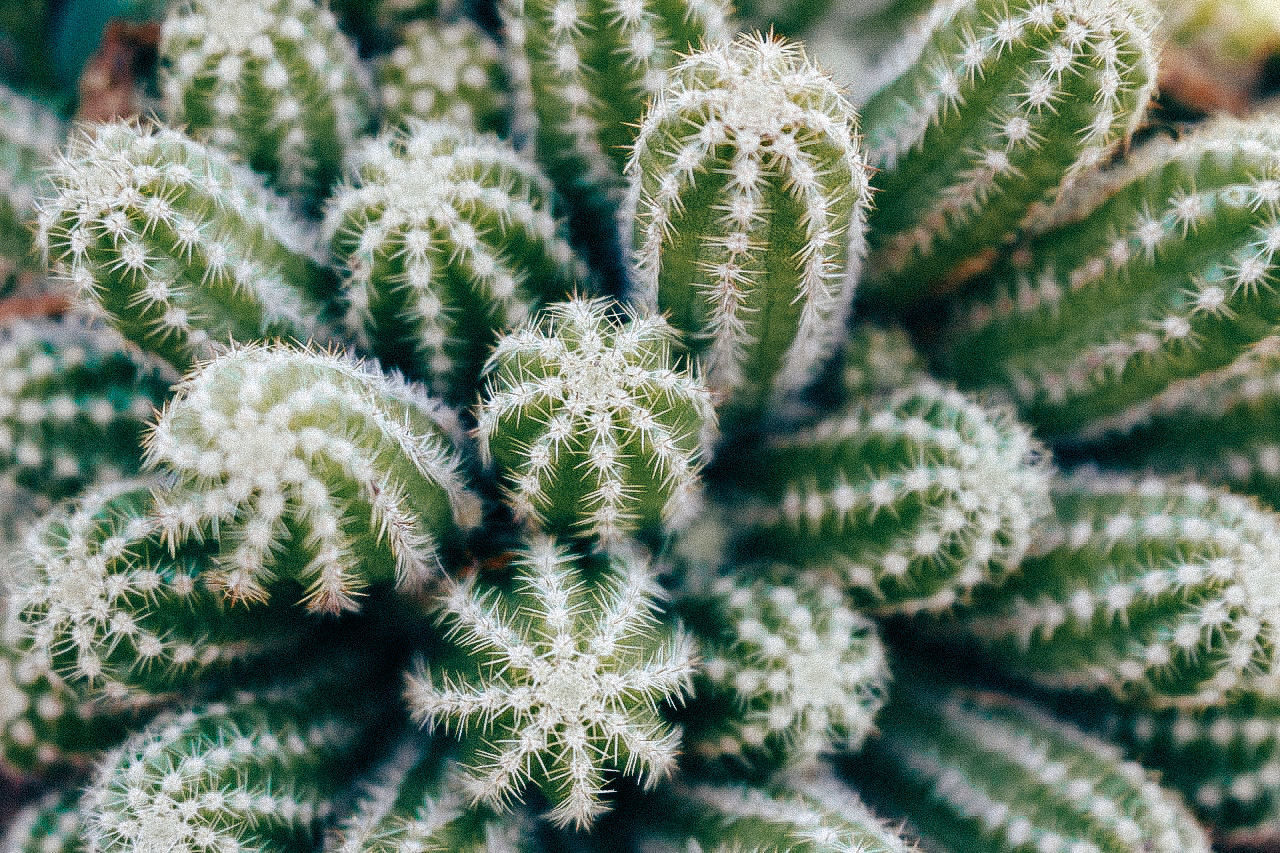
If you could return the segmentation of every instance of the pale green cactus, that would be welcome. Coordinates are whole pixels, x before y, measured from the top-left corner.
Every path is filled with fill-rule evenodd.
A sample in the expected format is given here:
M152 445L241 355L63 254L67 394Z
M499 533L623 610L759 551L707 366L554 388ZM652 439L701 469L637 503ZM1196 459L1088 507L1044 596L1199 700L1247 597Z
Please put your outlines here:
M440 571L443 550L461 532L479 524L480 506L460 470L461 431L455 413L412 386L345 357L284 347L249 346L236 349L208 363L181 383L147 439L146 464L170 473L174 486L158 495L155 517L170 547L207 540L213 553L201 576L204 585L221 590L228 602L267 600L272 579L289 579L302 587L305 602L312 611L334 613L357 608L361 592L374 582L416 588Z
M517 517L551 532L595 537L613 543L629 531L677 528L690 520L700 506L702 454L716 423L709 393L696 373L673 365L674 331L661 317L612 311L606 301L577 299L549 306L533 323L500 339L487 364L488 383L477 414L480 451L497 468Z
M867 167L859 148L855 113L835 84L806 59L801 47L756 35L711 47L690 56L674 69L644 116L626 172L632 181L628 209L634 221L634 300L667 315L703 367L728 422L752 422L809 382L842 335L864 246L863 234L869 197Z
M41 204L39 238L56 272L76 287L82 299L134 343L184 371L228 342L280 337L308 340L324 331L320 320L337 290L336 277L325 267L317 233L302 222L252 174L223 155L166 128L146 129L119 123L96 126L74 135L52 175L54 193Z
M1048 511L1049 468L1030 433L1002 408L984 405L929 379L920 379L891 395L829 417L808 429L770 438L752 457L752 463L728 472L742 493L736 549L741 558L772 558L807 571L819 571L850 593L858 606L882 614L945 610L968 599L975 589L1001 581L1011 573L1031 543L1034 523Z
M0 850L4 853L87 853L88 848L84 837L82 817L78 808L82 793L75 786L51 792L18 813L0 838Z
M876 204L869 221L870 263L860 296L883 307L902 307L917 301L939 286L956 284L978 270L1049 201L1083 171L1102 162L1135 132L1156 83L1156 52L1152 39L1158 15L1147 0L946 0L937 4L907 45L915 62L864 105L862 115L871 164L876 167Z
M1055 482L1052 493L1056 516L1045 522L1019 572L1000 587L975 597L972 607L939 626L940 631L986 651L1004 670L1049 688L1106 689L1121 698L1152 707L1202 707L1222 701L1224 695L1254 686L1276 676L1277 633L1280 629L1280 589L1273 578L1280 569L1280 516L1258 507L1252 500L1195 484L1181 485L1153 478L1141 480L1085 469Z
M811 765L820 754L857 749L872 729L875 714L883 703L889 675L884 647L872 622L846 607L840 589L802 577L788 582L752 581L721 576L704 589L679 594L673 606L700 645L701 664L694 682L694 697L677 716L685 728L685 752L704 763L760 777L783 767Z
M45 190L45 171L54 161L66 134L66 128L58 117L41 105L0 84L0 284L9 287L16 284L16 277L24 273L37 275L43 272L40 256L34 244L34 226L36 201Z
M185 0L170 11L163 25L160 49L163 73L161 84L168 118L202 140L234 154L286 193L311 202L319 201L341 174L343 155L372 122L372 87L352 45L341 32L331 11L310 0Z
M1054 212L1054 227L1028 241L992 273L985 289L961 306L939 342L938 366L966 387L999 388L1010 394L1024 414L1045 436L1064 437L1106 429L1106 422L1150 401L1173 382L1225 366L1274 329L1280 315L1270 291L1280 279L1280 135L1271 119L1221 119L1181 140L1151 142L1118 166L1088 177Z
M352 182L338 189L330 203L324 231L335 257L346 266L350 325L360 331L362 344L385 363L424 380L431 391L459 404L474 401L483 365L499 334L523 324L538 305L569 296L589 275L567 242L562 224L554 215L552 187L535 164L495 137L443 123L425 123L410 119L406 131L362 146L352 159Z
M881 733L851 765L852 778L871 803L893 816L902 817L930 843L942 848L982 853L1073 853L1077 851L1148 851L1152 853L1209 853L1211 843L1179 797L1159 786L1141 765L1123 760L1119 749L1060 721L1030 705L999 694L957 689L946 691L924 688L917 678L911 687L900 685L878 722Z
M446 739L434 740L412 736L404 738L388 760L370 772L357 808L326 841L325 853L424 853L431 851L458 853L537 853L542 850L533 816L519 812L501 815L482 805L474 805L459 778L460 768L453 759L456 748Z
M448 580L441 604L442 627L459 653L455 658L438 658L410 678L405 698L417 721L463 737L464 788L471 799L503 811L522 798L527 788L537 788L552 807L548 816L556 825L586 827L607 808L603 798L613 775L636 777L648 787L674 772L680 733L661 718L659 705L680 701L688 692L693 671L691 643L683 632L658 619L657 586L640 551L623 548L599 555L575 556L549 538L537 537L518 553L512 586L505 588Z
M510 124L510 104L506 77L497 43L467 19L453 22L415 21L401 31L400 42L390 54L378 61L377 78L383 110L383 122L389 126L403 126L408 119L447 120L461 127L500 134L505 133Z

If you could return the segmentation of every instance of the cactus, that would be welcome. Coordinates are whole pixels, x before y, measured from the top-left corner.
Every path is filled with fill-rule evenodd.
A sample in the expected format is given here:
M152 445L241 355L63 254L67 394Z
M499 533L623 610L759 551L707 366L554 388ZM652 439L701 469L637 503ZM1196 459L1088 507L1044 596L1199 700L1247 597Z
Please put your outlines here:
M334 193L324 229L334 253L346 266L351 325L363 331L363 345L385 362L426 380L431 390L457 402L470 402L475 397L480 370L499 333L522 324L533 307L544 301L567 296L588 274L571 250L552 211L552 188L535 165L495 138L444 124L409 121L407 132L365 145L353 159L354 182Z
M171 548L190 540L209 540L214 552L202 582L234 602L267 600L271 578L286 578L304 585L309 610L334 613L357 608L357 598L371 582L417 587L440 569L441 553L460 530L479 523L480 505L463 480L457 447L462 437L455 413L403 382L342 357L281 347L245 346L216 359L181 383L147 440L146 465L171 473L175 485L157 498L156 518Z
M83 824L78 807L81 794L77 788L52 791L19 813L0 837L0 851L7 853L85 853L87 849L83 833Z
M1018 574L998 589L986 591L953 621L938 625L941 632L978 645L1005 669L1048 688L1106 689L1118 697L1150 707L1202 707L1221 701L1225 695L1260 683L1279 671L1274 661L1280 619L1273 577L1280 569L1280 518L1248 499L1195 484L1181 485L1152 478L1142 480L1086 469L1053 484L1054 518L1044 524Z
M53 162L65 135L65 129L58 117L37 103L6 87L0 85L0 282L7 287L14 285L18 276L24 273L37 274L42 272L39 255L34 246L33 233L36 200L45 189L44 172Z
M1152 853L1209 853L1209 841L1181 800L1152 781L1140 765L1124 761L1118 748L1057 720L1038 708L999 694L957 689L944 692L922 688L917 680L915 687L898 689L879 720L880 735L850 766L854 780L872 803L906 819L936 846L982 853L1013 853L1022 851L1143 850Z
M703 663L695 680L694 698L678 717L685 725L686 753L705 761L727 766L732 771L764 775L781 767L811 764L819 754L858 748L871 730L874 716L883 702L889 674L884 650L873 623L843 605L841 592L832 586L800 579L787 583L751 582L723 576L712 582L709 589L678 597L675 608L698 641Z
M834 347L843 329L863 248L863 232L868 200L868 170L858 147L855 113L833 82L808 62L800 46L751 35L692 55L674 69L644 118L626 171L632 182L628 207L635 223L635 300L663 311L683 334L692 354L704 364L709 385L723 397L724 420L750 422L806 384Z
M333 0L328 5L340 19L344 30L356 37L365 55L394 50L402 33L422 21L434 21L446 26L457 22L473 3L468 0ZM484 6L484 11L488 12L490 7Z
M228 341L251 341L281 336L304 340L324 331L319 321L337 290L337 280L325 267L317 236L255 177L220 154L168 129L141 129L124 123L103 125L74 136L53 174L54 194L40 205L39 239L56 271L76 287L82 299L95 307L128 339L184 371Z
M16 486L55 500L76 494L90 484L135 474L140 466L143 425L163 399L174 376L166 370L127 350L118 336L101 327L78 320L18 321L0 328L0 470L11 477Z
M991 275L989 289L961 306L939 345L940 368L968 387L998 387L1011 394L1022 411L1046 436L1065 437L1097 431L1098 424L1148 402L1175 381L1224 367L1273 330L1280 317L1269 292L1278 280L1276 254L1280 247L1280 201L1275 190L1280 162L1280 135L1270 120L1221 119L1179 142L1151 142L1125 163L1082 182L1078 193L1067 198L1053 228L1029 241Z
M577 299L549 306L537 320L500 340L486 367L489 378L477 416L480 450L486 462L495 462L517 516L555 533L574 533L613 542L630 530L678 527L689 520L699 507L701 455L715 421L711 398L697 375L672 366L673 330L656 315L612 315L606 301Z
M680 734L660 718L658 705L681 700L689 688L692 671L690 643L683 633L657 620L656 587L646 560L636 551L626 550L576 557L550 539L537 537L517 554L514 584L510 589L480 587L473 578L461 582L448 580L441 607L441 620L453 645L466 653L457 660L441 660L411 676L405 696L415 720L463 736L464 788L472 799L503 811L521 797L527 784L538 789L553 806L548 816L555 824L585 827L607 808L602 800L609 775L637 776L644 785L652 785L673 772Z
M915 63L873 97L861 110L871 162L879 171L873 183L878 192L869 223L870 261L861 296L882 307L904 307L920 300L939 285L953 285L986 266L1004 242L1037 216L1037 208L1126 141L1141 122L1157 78L1153 32L1158 15L1147 0L951 0L937 4L911 42Z
M383 110L383 122L389 126L405 126L407 119L448 120L462 127L500 134L505 133L509 125L510 107L506 79L497 44L473 23L462 20L444 24L416 21L402 29L400 44L386 57L379 61L377 78Z
M859 324L853 328L844 344L844 352L840 366L839 389L844 401L865 402L870 398L890 393L913 384L927 375L923 358L917 351L904 330L900 327Z
M484 806L471 807L451 754L454 750L448 741L407 737L397 746L389 760L374 771L358 807L326 841L325 853L407 853L411 851L456 851L460 853L534 853L541 850L532 817L518 813L500 817Z
M1007 578L1030 544L1033 523L1048 510L1049 470L1029 432L1001 408L985 406L927 379L922 380L870 405L831 416L810 429L772 438L754 456L753 465L733 472L743 495L736 552L744 558L773 558L808 571L819 571L850 592L859 607L883 614L944 610L966 600L976 588Z
M372 121L372 86L358 60L355 49L339 29L331 11L308 0L187 0L167 14L161 35L162 85L165 108L172 122L186 126L197 137L230 152L264 175L285 193L312 202L321 199L341 174L343 155Z

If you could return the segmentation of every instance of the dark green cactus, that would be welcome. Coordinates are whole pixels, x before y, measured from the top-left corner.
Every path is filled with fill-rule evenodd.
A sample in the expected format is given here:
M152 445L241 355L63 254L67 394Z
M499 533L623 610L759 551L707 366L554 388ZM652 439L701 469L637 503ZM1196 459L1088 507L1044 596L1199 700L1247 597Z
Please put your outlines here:
M81 793L75 786L64 790L51 792L19 813L0 837L0 851L7 853L85 853L88 849L83 831L83 823L79 808Z

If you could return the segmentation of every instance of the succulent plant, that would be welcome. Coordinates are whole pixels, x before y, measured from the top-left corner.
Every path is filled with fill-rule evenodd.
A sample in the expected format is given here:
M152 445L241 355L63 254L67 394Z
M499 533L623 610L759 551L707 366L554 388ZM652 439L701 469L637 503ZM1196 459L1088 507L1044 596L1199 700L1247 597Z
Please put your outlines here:
M862 107L870 163L876 168L876 204L869 220L870 263L860 296L883 307L907 307L941 286L953 286L984 267L1007 240L1037 216L1037 210L1088 169L1102 162L1131 136L1143 118L1156 81L1156 53L1153 36L1158 14L1147 0L952 0L937 3L903 51L915 61Z
M510 124L510 106L506 76L497 43L467 19L445 23L418 20L406 25L400 33L400 42L391 53L378 61L377 79L383 110L383 122L389 126L404 126L410 117L426 121L447 120L461 127L504 135Z
M602 799L612 775L634 776L649 787L673 772L680 739L679 732L659 716L659 704L680 701L688 692L693 670L689 638L657 618L658 590L647 561L638 550L623 549L592 555L575 555L549 538L535 537L516 556L514 581L507 587L447 579L440 610L442 625L458 656L439 658L410 677L405 697L415 720L462 737L463 787L472 800L503 811L522 798L527 787L536 788L552 806L548 816L556 825L584 827L607 808Z
M807 60L801 47L756 35L708 47L674 68L644 117L626 170L632 182L628 208L635 224L635 301L663 312L684 335L691 354L703 364L709 385L720 395L725 421L751 423L809 382L842 333L863 248L863 230L869 198L868 171L859 147L855 113L833 82Z
M8 853L84 853L88 850L83 833L83 824L79 811L80 791L74 787L52 791L20 812L0 837L0 849Z
M612 543L628 531L680 526L691 518L699 506L702 453L715 422L710 395L696 373L673 365L674 330L657 316L612 311L606 301L576 299L548 306L532 323L501 338L488 361L486 392L477 412L479 446L484 459L495 464L517 516L554 533L593 536Z
M859 324L852 328L844 343L839 375L839 391L844 401L864 404L871 398L891 393L915 383L927 375L927 369L923 358L915 348L907 334L901 327Z
M160 51L164 73L161 85L169 120L187 127L193 135L231 153L270 179L282 192L315 203L341 175L343 155L372 121L372 84L331 11L309 0L186 0L169 11L163 26Z
M45 190L45 171L54 161L65 136L65 128L61 120L47 108L0 84L0 284L12 287L14 277L23 272L40 273L42 265L34 244L35 201Z
M850 593L858 607L885 614L945 610L968 599L975 589L1007 578L1031 543L1033 524L1048 511L1049 470L1032 435L1001 408L986 406L926 378L917 382L864 406L830 416L810 428L774 436L753 453L753 465L736 470L732 476L741 493L735 551L744 558L772 558L803 570L821 572Z
M460 403L474 400L483 363L499 334L523 324L537 305L570 295L589 275L566 241L562 225L553 214L553 190L536 165L496 138L443 123L427 123L409 119L406 132L363 145L352 158L352 182L338 190L331 201L324 231L335 255L346 267L350 325L361 331L361 343L384 362L425 380L432 391Z
M360 593L372 583L393 583L406 589L418 586L439 571L442 551L458 533L480 523L479 500L469 489L460 466L461 431L455 413L410 385L345 357L284 347L245 346L209 362L179 385L147 440L146 464L169 473L175 483L158 496L154 517L170 547L206 540L212 549L211 564L201 572L202 583L232 602L267 600L274 577L300 583L309 610L333 613L357 608Z

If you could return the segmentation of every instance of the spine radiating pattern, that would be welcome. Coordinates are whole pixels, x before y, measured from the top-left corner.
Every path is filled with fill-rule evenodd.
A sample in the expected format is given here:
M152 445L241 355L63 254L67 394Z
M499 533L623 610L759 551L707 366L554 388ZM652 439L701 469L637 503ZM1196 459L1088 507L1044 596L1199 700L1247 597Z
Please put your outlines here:
M7 288L15 284L16 277L24 273L38 274L43 270L34 242L34 224L37 200L46 190L45 172L55 159L67 131L59 118L47 109L13 90L0 85L0 286Z
M510 106L506 74L497 44L473 23L461 20L448 23L416 21L402 29L399 45L386 57L379 61L377 78L383 110L383 122L389 126L404 126L409 118L424 120L447 120L461 127L504 135L510 125Z

